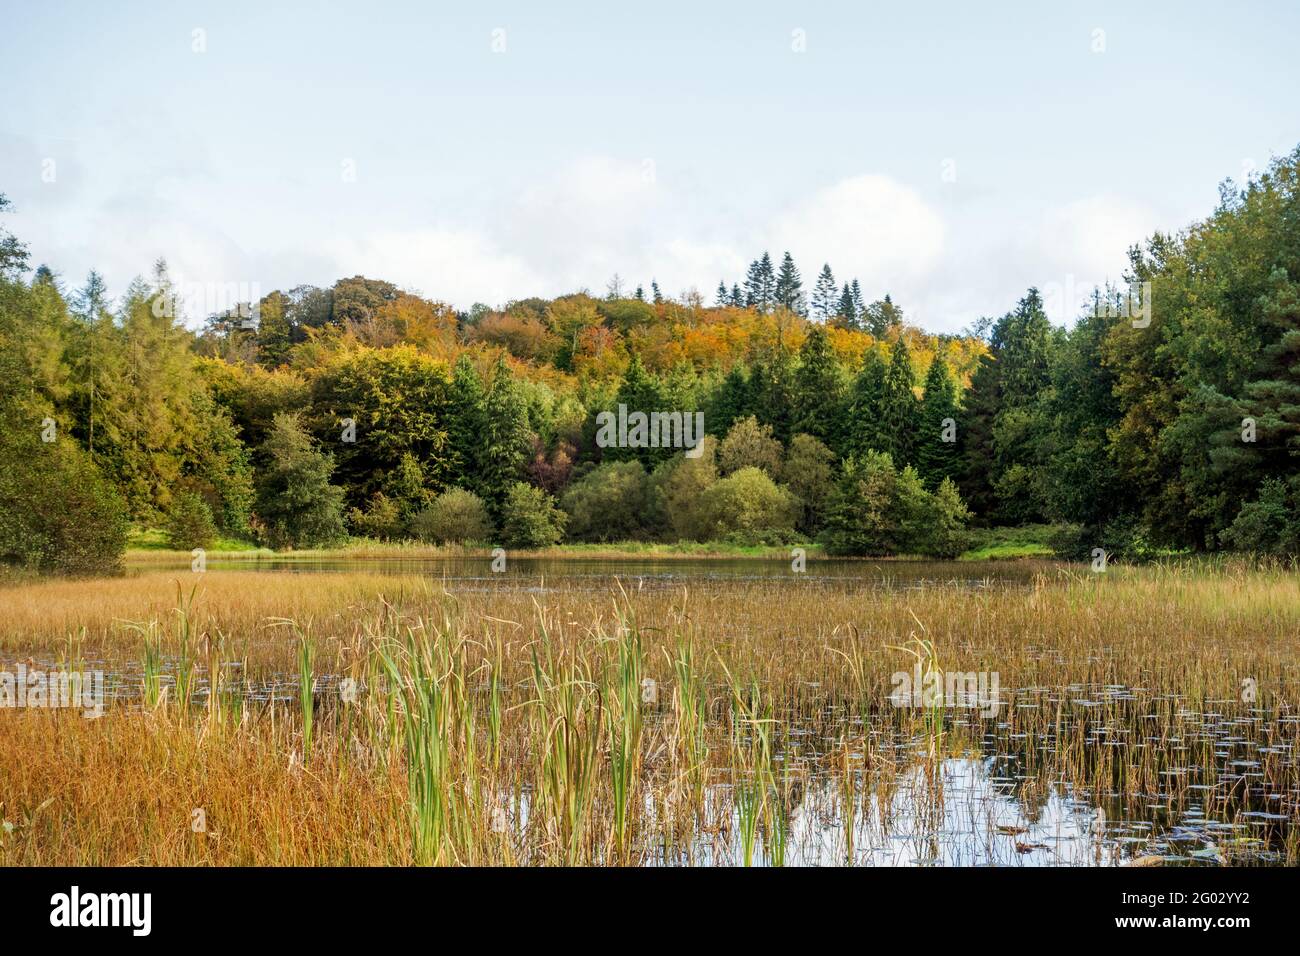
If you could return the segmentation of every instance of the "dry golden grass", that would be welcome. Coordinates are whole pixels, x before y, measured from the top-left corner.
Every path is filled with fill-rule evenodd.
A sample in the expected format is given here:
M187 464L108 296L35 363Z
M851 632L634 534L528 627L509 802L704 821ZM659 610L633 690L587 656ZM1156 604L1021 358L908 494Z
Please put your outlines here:
M115 703L99 721L48 711L0 711L0 817L9 822L0 862L14 864L646 863L783 858L809 839L800 819L871 820L883 831L908 768L922 767L920 806L943 809L942 761L963 753L1013 760L1026 779L1018 796L1029 805L1055 786L1139 820L1156 800L1172 812L1204 799L1207 816L1233 822L1262 803L1282 818L1241 853L1295 861L1300 735L1300 579L1281 570L1118 569L1102 575L1044 565L1028 587L935 587L913 591L765 581L703 581L681 590L560 581L546 590L441 585L427 577L353 573L209 572L199 577L154 571L116 580L21 582L0 590L0 660L83 658L138 675L141 634L125 625L154 621L174 669L188 589L200 582L187 614L188 653L201 677L210 658L226 663L218 702ZM890 705L891 674L913 666L900 645L926 640L943 670L998 672L1004 705L995 721L961 710L938 717ZM302 639L315 648L316 701L310 749L293 684ZM1231 734L1249 741L1258 776L1237 775L1216 753ZM351 678L362 690L358 703L341 703L336 680ZM273 676L290 699L270 705L258 697ZM207 833L191 829L196 807L206 813ZM1242 702L1242 681L1258 686L1258 700ZM1215 715L1241 721L1229 735Z

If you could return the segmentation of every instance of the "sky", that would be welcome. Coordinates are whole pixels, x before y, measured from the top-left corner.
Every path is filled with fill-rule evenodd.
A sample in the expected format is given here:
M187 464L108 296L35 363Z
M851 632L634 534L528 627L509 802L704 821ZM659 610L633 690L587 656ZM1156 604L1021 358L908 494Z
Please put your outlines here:
M808 291L825 261L841 282L857 277L868 300L890 293L912 324L947 333L1009 310L1030 285L1042 289L1054 319L1067 321L1092 285L1122 279L1128 247L1157 230L1178 230L1213 211L1222 179L1238 180L1300 144L1298 3L720 3L243 3L0 3L0 189L13 203L5 224L72 289L97 268L115 295L164 256L195 320L236 289L262 293L364 273L461 308L586 289L603 295L612 276L675 296L695 287L711 302L719 280L738 282L761 251L792 252Z

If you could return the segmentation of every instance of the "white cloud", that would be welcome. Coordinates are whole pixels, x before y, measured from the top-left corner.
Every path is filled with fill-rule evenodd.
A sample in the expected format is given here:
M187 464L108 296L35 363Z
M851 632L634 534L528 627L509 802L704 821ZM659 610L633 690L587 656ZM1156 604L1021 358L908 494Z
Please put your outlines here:
M436 229L378 232L357 240L346 240L332 244L331 253L340 277L362 274L391 281L405 288L464 307L480 301L495 305L537 293L548 285L544 277L517 255L503 252L486 237L475 232Z
M830 263L840 281L857 276L867 288L910 290L930 273L943 256L946 229L942 217L909 188L882 175L864 175L847 179L821 190L777 217L767 231L766 240L773 250L791 250L810 285L823 263Z

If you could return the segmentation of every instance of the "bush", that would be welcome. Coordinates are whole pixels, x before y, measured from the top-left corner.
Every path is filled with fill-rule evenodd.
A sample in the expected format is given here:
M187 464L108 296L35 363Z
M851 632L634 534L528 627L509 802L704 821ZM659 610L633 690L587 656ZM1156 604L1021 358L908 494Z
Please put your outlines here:
M926 537L925 553L939 558L954 559L967 550L971 542L971 536L966 527L971 515L961 498L953 481L945 477L932 497L932 505Z
M176 496L169 511L164 529L169 547L177 550L190 551L197 548L207 549L211 547L217 533L211 509L201 496L193 492L185 491Z
M451 488L435 498L429 506L414 517L411 522L411 532L421 540L443 544L488 541L492 534L492 528L486 505L476 494L459 488Z
M826 528L820 539L829 554L879 556L907 553L952 558L965 550L969 542L966 526L970 516L953 483L946 479L935 493L927 492L917 471L909 466L898 472L889 454L869 452L860 459L851 457L845 461L835 488L830 497Z
M624 540L639 537L643 532L647 515L647 476L643 467L637 460L602 464L571 485L561 498L561 506L568 516L568 534L574 540L591 541Z
M745 467L707 487L701 501L701 530L706 539L723 539L742 544L758 544L789 540L793 533L798 504L791 494L778 486L759 468Z
M716 461L717 440L712 436L706 436L701 456L691 459L680 453L656 467L648 481L648 525L664 529L673 540L701 540L708 536L703 524L701 506L705 491L718 480Z
M316 448L296 417L284 412L275 416L269 435L262 447L262 453L266 461L258 485L257 513L271 547L312 547L329 545L346 537L343 519L343 490L329 483L334 461Z
M835 453L818 439L805 433L793 435L782 471L782 476L787 488L800 502L798 529L813 536L820 530L826 501L834 486Z
M0 434L0 559L37 570L83 574L118 570L128 540L125 505L115 488L102 477L89 455L68 440L48 444L15 429Z
M541 548L555 545L563 536L567 517L565 513L556 507L554 498L542 490L523 482L516 482L510 485L501 508L502 522L502 536L506 545L513 547L530 548Z
M401 538L404 531L404 523L399 503L382 492L376 492L371 498L365 509L352 508L349 514L349 523L355 534L362 536L386 541Z
M1293 479L1291 488L1280 479L1270 478L1262 482L1257 499L1246 504L1239 511L1230 527L1221 534L1221 541L1225 546L1239 551L1282 556L1300 554L1300 479Z
M734 423L718 447L717 462L721 475L729 475L745 467L754 467L764 470L772 479L780 476L782 449L780 441L775 438L770 425L760 425L753 415Z

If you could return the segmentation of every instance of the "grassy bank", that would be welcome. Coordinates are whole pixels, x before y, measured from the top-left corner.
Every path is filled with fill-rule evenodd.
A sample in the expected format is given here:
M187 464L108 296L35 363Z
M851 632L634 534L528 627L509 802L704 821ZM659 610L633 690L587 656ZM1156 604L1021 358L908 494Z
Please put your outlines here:
M695 542L691 541L665 542L618 541L603 543L567 543L541 549L509 549L515 557L548 558L634 559L641 558L748 558L790 561L792 548L802 548L808 560L827 558L823 548L814 542L797 542L779 546L738 544L726 541ZM222 560L275 558L280 559L329 559L491 557L493 545L437 545L414 541L381 541L356 537L333 548L274 551L240 539L220 538L206 553ZM958 560L977 561L1053 557L1049 542L1055 527L1043 525L974 531L972 545ZM169 550L164 533L157 531L133 532L126 556L131 563L189 560L189 551ZM933 560L900 555L887 558L874 557L868 560Z

